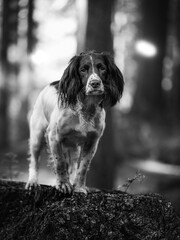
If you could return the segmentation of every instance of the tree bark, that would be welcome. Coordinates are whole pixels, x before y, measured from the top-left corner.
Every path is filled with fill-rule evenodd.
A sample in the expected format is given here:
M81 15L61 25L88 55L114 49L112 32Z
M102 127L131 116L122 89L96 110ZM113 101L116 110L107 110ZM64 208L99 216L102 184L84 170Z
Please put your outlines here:
M153 240L176 240L180 239L180 220L176 214L170 202L168 202L161 196L157 194L135 195L131 195L127 193L118 191L108 192L92 192L87 195L76 193L71 196L62 196L55 188L41 185L41 189L30 192L24 189L25 184L23 183L0 181L0 239L6 240L15 239L34 239L38 240L43 239L57 239L70 240L91 239L96 240L103 239L134 240L140 240L144 239Z

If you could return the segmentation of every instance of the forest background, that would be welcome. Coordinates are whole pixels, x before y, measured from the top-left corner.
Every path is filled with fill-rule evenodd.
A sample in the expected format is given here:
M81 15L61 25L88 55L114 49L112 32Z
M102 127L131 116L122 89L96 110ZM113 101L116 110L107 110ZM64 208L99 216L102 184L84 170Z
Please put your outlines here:
M173 204L180 215L180 123L180 8L180 1L176 0L91 0L0 0L0 178L26 181L28 176L28 140L29 134L28 121L35 99L42 88L47 84L61 78L64 70L72 56L88 49L94 49L98 51L109 51L114 57L117 65L121 70L125 79L125 88L123 97L120 102L115 108L107 110L107 127L88 175L88 185L100 188L118 188L122 191L128 180L144 175L142 182L134 181L128 190L131 193L157 192L162 194L173 203ZM47 167L47 155L44 151L40 168L39 183L54 185L54 176L51 169Z

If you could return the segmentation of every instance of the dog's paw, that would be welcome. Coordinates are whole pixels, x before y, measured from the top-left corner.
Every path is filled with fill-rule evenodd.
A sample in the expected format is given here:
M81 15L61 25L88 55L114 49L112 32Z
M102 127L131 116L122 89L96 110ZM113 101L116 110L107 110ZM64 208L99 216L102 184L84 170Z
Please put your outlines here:
M74 186L74 192L83 193L86 195L88 194L89 191L90 193L90 189L88 187L84 186L78 187L79 186Z
M61 182L56 185L56 189L64 194L72 194L73 190L73 187L70 182Z
M38 185L37 181L35 181L29 180L26 184L25 189L30 190L30 191L39 187L39 183Z

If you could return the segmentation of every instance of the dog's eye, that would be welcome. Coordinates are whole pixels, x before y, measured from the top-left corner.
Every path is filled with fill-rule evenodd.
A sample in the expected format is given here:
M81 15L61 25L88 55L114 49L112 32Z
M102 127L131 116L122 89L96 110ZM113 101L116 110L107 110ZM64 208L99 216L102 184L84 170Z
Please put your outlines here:
M85 73L89 70L89 66L87 65L82 65L84 66L80 67L80 71L83 75Z
M98 64L98 66L97 66L99 70L104 71L106 70L105 66L101 65L103 64Z
M87 69L83 67L83 68L80 69L80 72L84 73L88 70Z

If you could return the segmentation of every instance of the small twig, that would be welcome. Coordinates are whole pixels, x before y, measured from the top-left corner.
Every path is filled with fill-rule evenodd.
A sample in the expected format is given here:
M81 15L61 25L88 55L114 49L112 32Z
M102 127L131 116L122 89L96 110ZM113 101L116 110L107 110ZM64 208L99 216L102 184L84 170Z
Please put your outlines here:
M129 188L135 180L136 180L141 183L143 183L141 182L145 179L145 175L144 175L139 171L137 171L134 177L130 178L127 179L126 183L125 183L122 185L118 186L118 189L124 188L124 192L127 192Z

